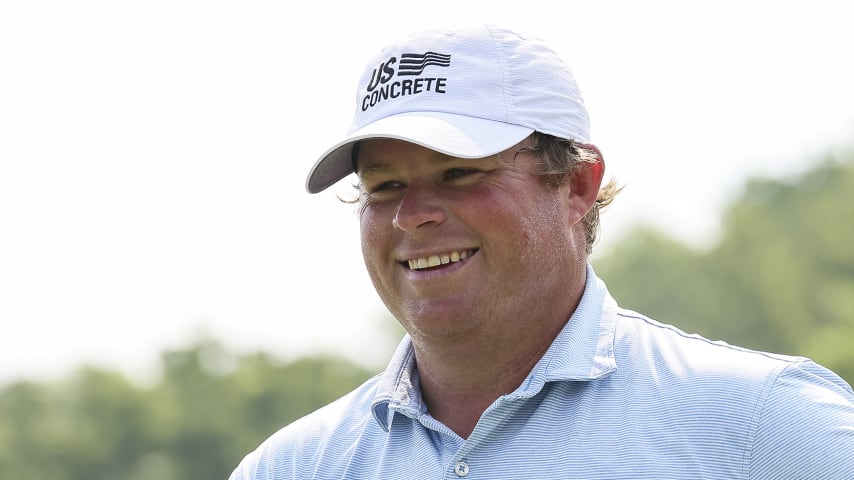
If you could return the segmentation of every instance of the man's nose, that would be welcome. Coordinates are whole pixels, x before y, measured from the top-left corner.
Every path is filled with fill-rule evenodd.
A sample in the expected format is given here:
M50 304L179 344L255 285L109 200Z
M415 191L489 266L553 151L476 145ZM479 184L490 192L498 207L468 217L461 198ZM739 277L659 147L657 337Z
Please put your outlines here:
M438 226L446 220L446 211L439 195L431 186L424 185L410 184L400 201L397 211L393 220L393 227L409 233L415 233L419 228L427 226Z

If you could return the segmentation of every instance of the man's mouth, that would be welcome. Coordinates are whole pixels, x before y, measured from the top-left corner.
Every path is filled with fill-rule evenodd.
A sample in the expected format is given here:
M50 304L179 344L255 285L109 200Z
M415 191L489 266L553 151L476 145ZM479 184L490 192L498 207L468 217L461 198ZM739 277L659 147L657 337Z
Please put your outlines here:
M473 255L476 251L476 249L468 249L470 250L454 251L437 255L426 257L411 259L405 262L411 270L418 270L435 267L451 263L455 263L465 259Z

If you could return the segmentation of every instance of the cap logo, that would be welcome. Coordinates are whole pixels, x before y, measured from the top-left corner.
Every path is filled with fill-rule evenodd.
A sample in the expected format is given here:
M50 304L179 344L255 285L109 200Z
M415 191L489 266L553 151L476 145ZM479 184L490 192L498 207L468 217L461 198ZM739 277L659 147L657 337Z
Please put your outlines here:
M393 56L374 69L370 80L366 88L367 93L362 99L361 108L363 112L387 99L430 92L445 94L447 78L441 77L426 77L421 75L428 66L445 67L450 67L451 55L427 51L423 54L403 53L398 64L398 58ZM419 78L394 79L396 77L407 77L414 76Z

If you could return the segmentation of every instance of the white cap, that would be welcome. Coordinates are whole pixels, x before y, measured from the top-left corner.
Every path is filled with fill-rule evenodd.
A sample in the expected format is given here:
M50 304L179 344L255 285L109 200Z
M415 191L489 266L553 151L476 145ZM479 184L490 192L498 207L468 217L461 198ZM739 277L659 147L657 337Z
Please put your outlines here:
M557 54L538 39L523 33L493 26L477 26L444 31L426 31L413 34L387 47L367 65L357 90L355 115L346 137L326 151L314 165L308 175L306 186L309 193L320 192L353 172L352 150L355 143L366 138L391 138L405 140L448 155L463 158L476 158L490 156L513 146L535 131L589 144L589 118L574 76Z

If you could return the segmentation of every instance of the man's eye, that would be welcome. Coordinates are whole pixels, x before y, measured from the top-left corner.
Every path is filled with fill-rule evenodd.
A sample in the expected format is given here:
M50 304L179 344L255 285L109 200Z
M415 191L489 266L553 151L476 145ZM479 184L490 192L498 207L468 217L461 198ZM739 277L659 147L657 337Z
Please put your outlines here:
M478 171L474 169L464 168L454 168L445 171L444 176L446 180L452 180L464 177Z
M369 188L370 193L386 191L398 188L403 184L397 181L386 181L377 184Z

